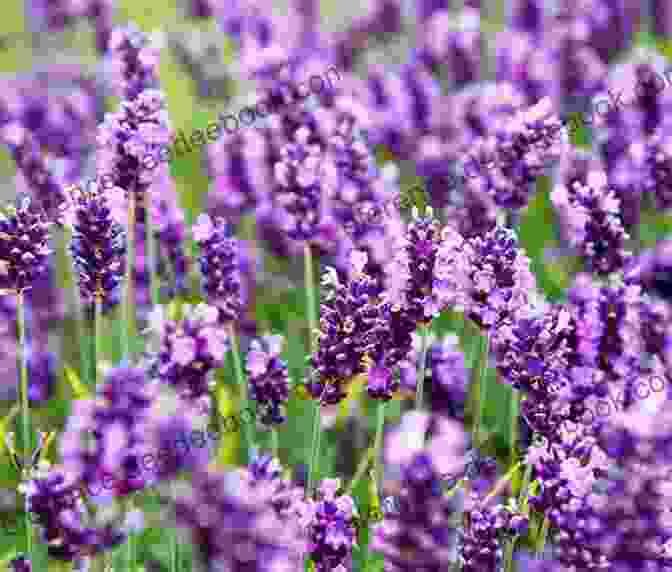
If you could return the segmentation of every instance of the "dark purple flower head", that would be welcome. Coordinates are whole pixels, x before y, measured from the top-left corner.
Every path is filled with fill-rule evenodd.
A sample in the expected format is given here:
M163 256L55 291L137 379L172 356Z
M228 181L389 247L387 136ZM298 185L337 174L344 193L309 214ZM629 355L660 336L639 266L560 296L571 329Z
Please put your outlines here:
M27 503L28 511L37 517L33 520L40 526L42 540L48 547L49 556L58 560L71 561L80 556L94 555L121 544L124 540L124 535L109 524L99 528L88 526L86 522L86 508L81 497L80 484L70 480L62 469L52 468L47 473L33 478L27 485Z
M310 127L304 126L297 130L293 142L282 147L280 160L274 165L275 185L273 193L274 200L283 211L283 227L288 236L294 240L304 241L315 238L320 224L324 206L322 197L325 174L324 169L324 154L321 146L310 140L313 136Z
M322 283L327 288L321 304L320 319L320 330L317 342L317 350L310 359L315 378L308 386L309 391L314 399L320 399L322 403L336 404L347 396L342 385L349 382L353 377L366 371L365 356L375 360L375 352L378 348L373 333L380 324L380 312L376 298L378 291L375 281L363 272L367 257L365 253L355 251L352 256L353 272L345 284L340 280L335 270L331 269L324 275Z
M357 511L354 501L350 496L337 493L340 488L340 479L325 479L321 484L319 490L320 501L308 500L303 522L308 521L307 529L308 533L310 557L315 564L316 572L345 572L351 565L352 548L357 545L357 530L355 526Z
M485 502L477 501L465 515L466 525L461 534L460 545L460 557L463 572L498 572L503 562L503 554L502 541L505 535L513 535L526 532L527 524L527 518L500 505L492 508L486 506Z
M286 418L283 410L289 398L289 380L287 363L280 356L284 342L283 336L277 335L270 335L257 340L252 341L247 357L247 367L250 398L257 402L261 415L260 421L266 425L283 424Z
M124 275L126 247L124 231L120 224L113 219L105 193L100 189L81 191L75 187L73 191L73 200L75 207L75 219L72 242L70 248L77 272L80 291L83 300L92 303L98 299L102 303L109 302L114 299Z
M519 247L515 231L498 225L484 236L478 236L468 240L467 255L470 263L469 276L469 285L465 310L469 318L484 329L488 329L505 320L513 318L528 307L536 289L536 281L530 269L530 260Z
M207 214L203 214L198 217L197 223L192 230L194 238L201 249L200 266L202 275L204 279L204 289L209 304L217 306L220 311L220 316L223 320L235 322L239 320L242 308L241 291L240 245L237 239L232 236L230 228L224 219L217 219L213 222Z
M622 269L629 256L624 247L629 237L624 227L623 218L620 211L620 202L614 192L608 188L606 175L602 172L588 173L586 185L576 181L571 189L563 186L556 187L551 195L551 200L559 213L565 235L570 243L584 258L590 270L602 276Z
M109 53L115 78L115 86L122 98L133 101L142 91L156 88L158 84L158 68L159 50L151 46L147 36L132 24L126 27L113 29L110 39Z
M8 290L12 292L21 293L31 288L36 279L46 270L47 258L51 252L48 244L50 223L46 220L44 213L36 207L29 197L25 196L17 198L15 205L7 207L4 214L0 212L0 290Z
M202 304L192 310L187 309L186 317L179 322L168 320L164 321L159 329L160 339L160 348L151 369L161 382L174 386L180 395L189 399L197 399L208 394L209 377L212 372L223 365L229 346L228 334L221 322L218 308Z
M668 210L672 207L672 183L670 183L670 176L672 172L672 151L670 145L672 138L668 127L660 127L647 139L644 145L644 159L646 167L645 173L642 179L642 189L652 195L655 199L656 204L659 209Z
M32 572L33 570L31 561L25 556L21 554L10 561L9 565L11 566L12 572Z
M57 358L52 352L46 351L30 351L28 359L29 391L29 398L31 405L41 405L53 397L58 379L57 366Z
M272 505L274 491L272 485L264 486L252 482L237 472L222 473L210 471L197 471L190 484L183 482L178 483L178 494L174 501L178 525L191 530L195 551L208 572L227 570L234 572L270 572L299 570L302 565L301 555L305 554L306 544L297 520L281 519L276 513Z

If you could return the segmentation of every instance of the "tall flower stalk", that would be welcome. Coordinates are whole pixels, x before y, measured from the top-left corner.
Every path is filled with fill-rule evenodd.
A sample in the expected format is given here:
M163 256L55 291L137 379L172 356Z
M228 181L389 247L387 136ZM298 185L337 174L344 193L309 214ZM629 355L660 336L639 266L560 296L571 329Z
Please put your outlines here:
M25 483L30 477L30 465L32 454L30 427L28 360L29 351L27 338L25 293L46 270L47 258L52 252L48 246L50 224L46 219L44 212L34 207L29 197L19 196L14 205L6 208L6 214L0 212L0 292L17 294L17 318L20 358L20 385L19 389L23 426L23 441L22 478ZM26 510L26 537L28 553L32 561L32 523Z
M28 353L25 310L25 301L23 291L17 292L17 319L19 342L21 359L20 372L20 385L21 405L23 428L23 461L22 465L23 473L22 478L24 481L29 479L28 471L30 470L29 463L31 458L32 448L30 436L30 412L28 394L29 381L28 376ZM31 559L33 554L32 543L32 523L26 510L26 546L27 552Z
M317 303L314 278L312 253L310 244L307 241L304 245L304 279L306 292L307 314L309 329L309 346L312 354L315 350L315 335L318 330ZM321 416L321 402L318 398L315 403L312 440L307 491L308 495L312 495L313 489L318 469L319 459Z

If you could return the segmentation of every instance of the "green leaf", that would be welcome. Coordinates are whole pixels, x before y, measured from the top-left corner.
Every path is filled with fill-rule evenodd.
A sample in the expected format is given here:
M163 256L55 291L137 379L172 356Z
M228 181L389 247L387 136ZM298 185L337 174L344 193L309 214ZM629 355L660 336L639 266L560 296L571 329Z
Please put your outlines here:
M75 400L83 399L87 399L91 397L91 393L89 389L82 383L79 377L75 371L71 368L69 366L65 366L64 371L66 380L70 386L73 392Z

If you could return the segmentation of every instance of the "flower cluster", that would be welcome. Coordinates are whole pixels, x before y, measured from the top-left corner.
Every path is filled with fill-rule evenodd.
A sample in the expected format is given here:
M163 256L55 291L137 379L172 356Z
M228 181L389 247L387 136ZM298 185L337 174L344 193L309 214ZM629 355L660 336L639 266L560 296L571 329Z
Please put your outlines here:
M247 368L250 391L250 396L263 410L260 421L266 425L284 424L286 418L281 409L287 402L289 397L289 386L288 365L280 357L284 340L282 336L270 335L252 342L247 357Z
M49 246L49 232L50 224L41 210L35 206L29 197L18 197L14 206L10 205L6 210L6 214L0 213L0 289L21 294L30 289L37 278L46 271L47 256L52 252Z
M217 307L220 311L221 320L237 322L240 316L242 306L241 293L241 265L238 241L230 236L230 230L223 219L218 219L213 223L208 215L201 215L193 229L194 238L201 249L202 254L200 261L201 272L204 278L204 289L209 303Z
M207 395L208 391L209 374L217 368L222 366L225 356L229 349L228 334L220 322L218 308L199 304L192 313L180 321L165 320L160 327L160 347L150 371L162 382L173 386L180 395L195 400Z
M100 189L88 190L81 192L73 191L76 221L74 225L71 252L78 274L81 297L90 303L96 301L103 303L119 298L118 289L125 271L125 256L126 248L124 231L120 224L113 219L106 195Z

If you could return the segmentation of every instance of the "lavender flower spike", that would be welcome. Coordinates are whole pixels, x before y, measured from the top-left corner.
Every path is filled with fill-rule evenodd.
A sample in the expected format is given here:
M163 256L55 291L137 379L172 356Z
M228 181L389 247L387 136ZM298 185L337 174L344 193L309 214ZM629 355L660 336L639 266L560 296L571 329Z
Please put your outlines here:
M101 189L95 187L85 192L75 188L77 192L73 199L75 206L75 220L71 252L78 273L80 291L83 299L93 303L97 297L103 304L118 300L117 291L125 272L125 255L126 251L125 236L122 226L113 219L106 195Z
M134 24L121 28L115 28L111 34L109 46L112 66L120 96L128 100L134 100L143 90L154 89L158 86L158 67L159 51L151 46L147 37Z
M209 303L218 307L220 311L220 318L226 321L238 321L242 311L241 282L241 276L239 244L235 237L230 236L225 220L218 218L213 222L207 214L203 214L198 217L197 224L193 228L193 236L201 250L200 265L202 274L204 278L204 287Z
M279 335L270 335L258 340L253 340L247 358L247 368L250 391L250 397L257 402L261 411L261 422L266 425L280 424L284 422L286 418L280 408L287 403L289 396L289 380L287 363L279 357L285 340Z
M596 171L588 174L586 186L576 181L571 189L561 186L556 187L551 195L552 202L558 210L571 246L577 249L585 259L590 269L598 274L605 275L622 269L629 256L623 247L629 236L625 229L620 207L620 202L615 193L607 187L607 178L604 172Z
M7 208L7 214L0 213L0 291L22 293L31 288L33 283L46 269L47 256L52 252L48 246L50 222L46 220L44 213L34 207L30 198L26 196L18 198L15 205Z

